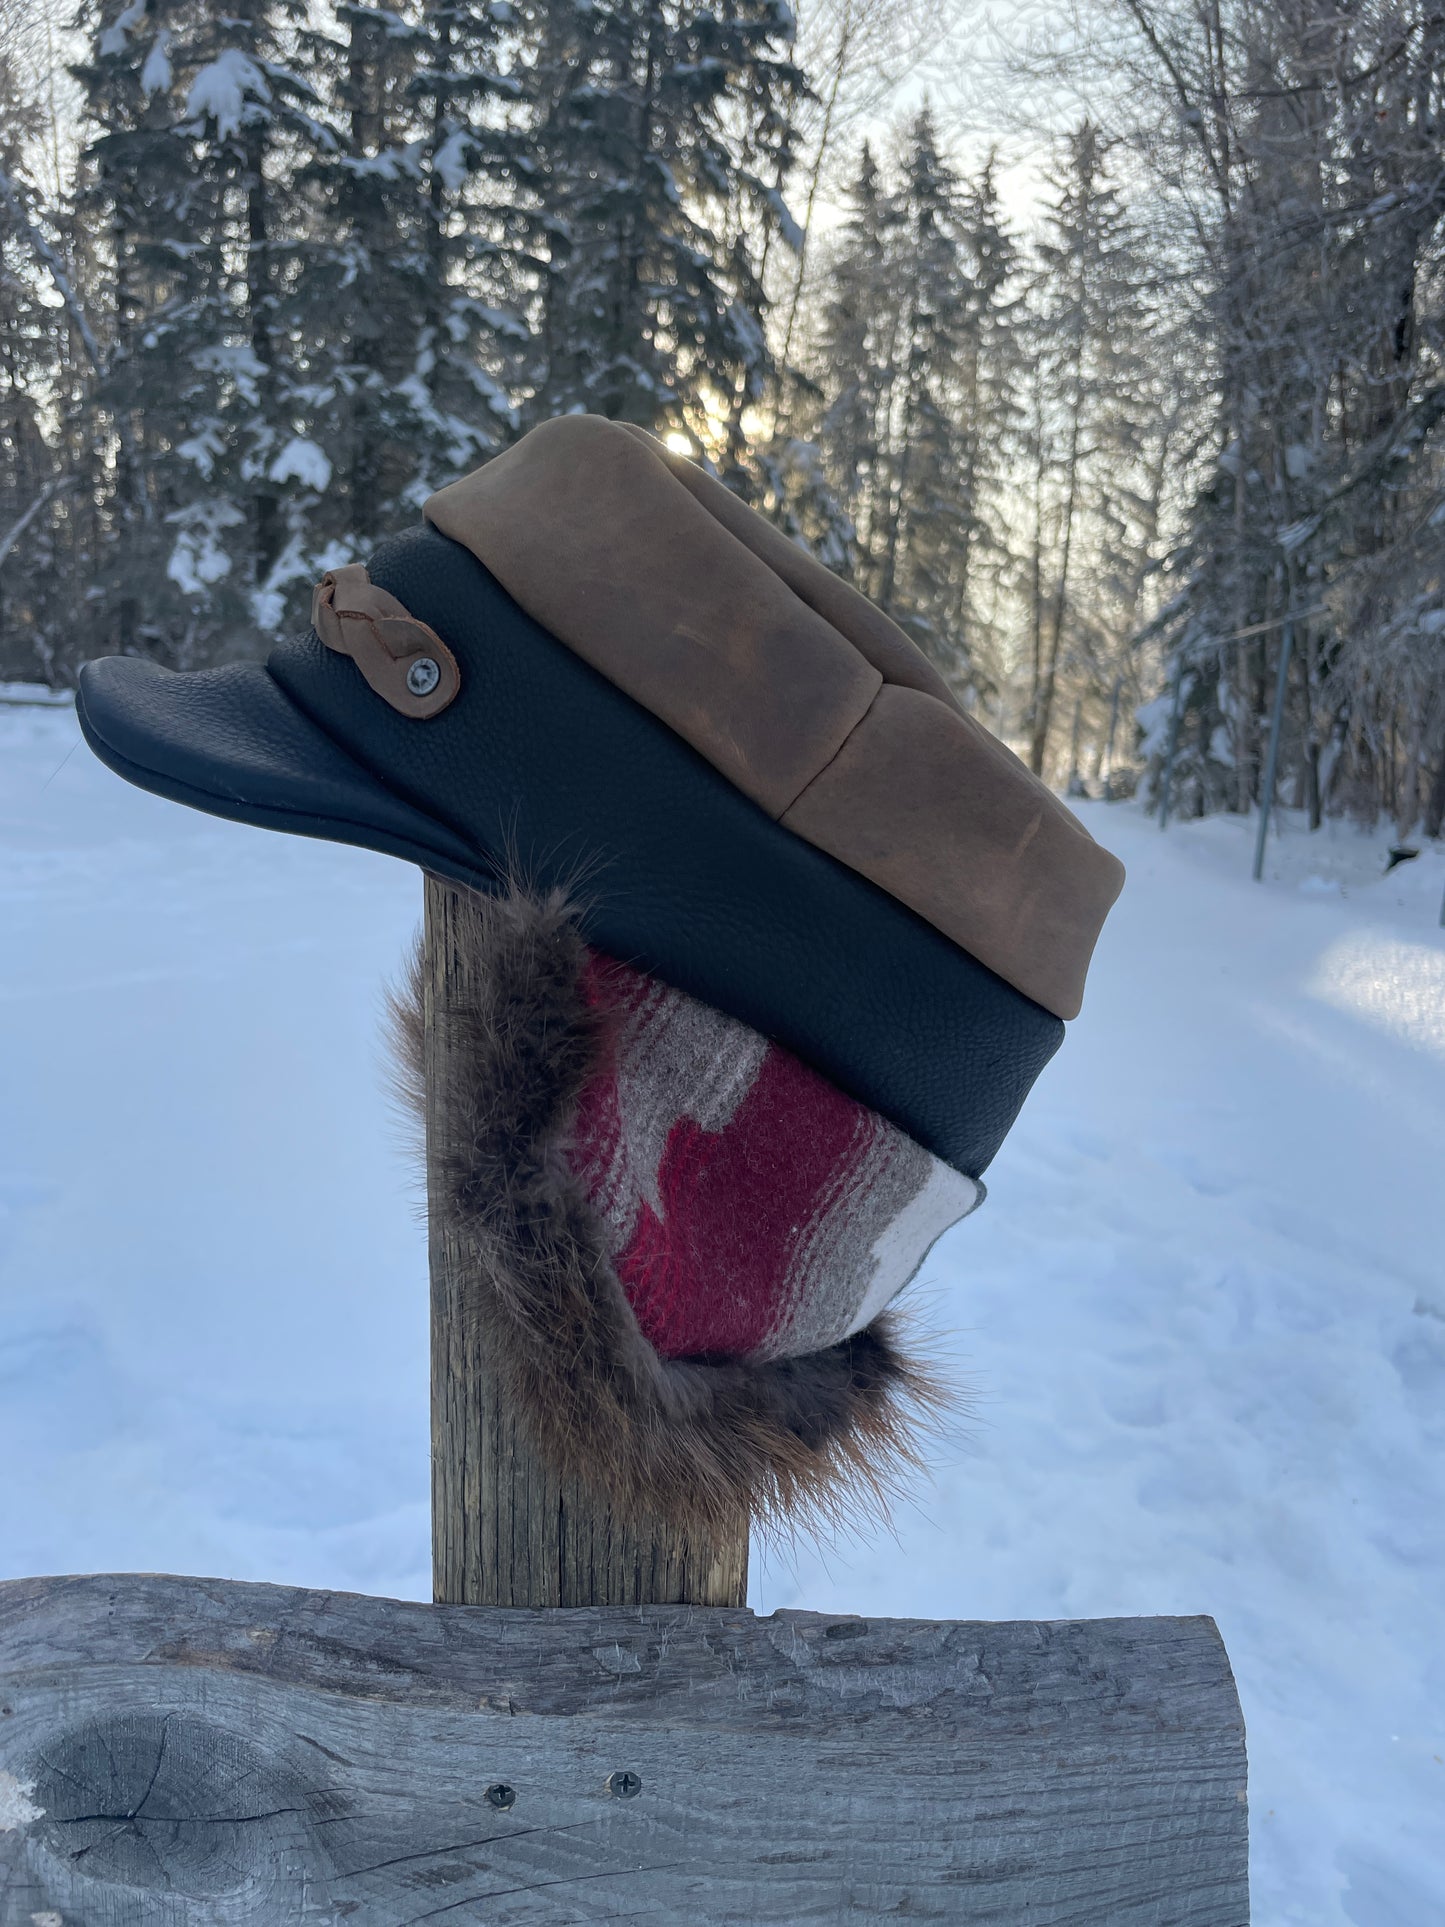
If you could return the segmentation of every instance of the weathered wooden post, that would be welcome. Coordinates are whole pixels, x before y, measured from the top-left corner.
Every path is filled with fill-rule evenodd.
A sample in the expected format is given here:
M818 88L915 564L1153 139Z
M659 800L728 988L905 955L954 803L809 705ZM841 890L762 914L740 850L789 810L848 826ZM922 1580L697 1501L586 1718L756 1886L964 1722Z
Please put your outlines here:
M437 1186L430 1185L432 1488L434 1598L438 1603L540 1607L666 1605L742 1606L746 1600L748 1525L742 1517L730 1539L697 1545L661 1520L642 1525L615 1517L595 1491L558 1476L537 1453L506 1407L489 1360L486 1328L467 1315L469 1268L476 1262L436 1210ZM425 882L425 1040L429 1125L442 1082L441 1062L451 1043L446 1013L468 999L467 953L453 938L458 891L430 875Z

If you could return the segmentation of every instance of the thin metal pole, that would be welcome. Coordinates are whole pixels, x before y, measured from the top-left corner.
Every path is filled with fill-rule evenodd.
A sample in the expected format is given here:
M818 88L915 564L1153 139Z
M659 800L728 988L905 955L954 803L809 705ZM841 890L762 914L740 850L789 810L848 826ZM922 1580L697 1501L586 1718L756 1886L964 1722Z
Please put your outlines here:
M1267 838L1276 781L1288 672L1293 643L1294 626L1292 617L1283 624L1279 666L1271 725L1266 772L1261 799L1259 822L1253 866L1253 880L1261 881Z
M1172 781L1181 721L1183 690L1183 657L1176 661L1171 719L1161 784L1159 823L1161 831L1167 827L1171 801Z

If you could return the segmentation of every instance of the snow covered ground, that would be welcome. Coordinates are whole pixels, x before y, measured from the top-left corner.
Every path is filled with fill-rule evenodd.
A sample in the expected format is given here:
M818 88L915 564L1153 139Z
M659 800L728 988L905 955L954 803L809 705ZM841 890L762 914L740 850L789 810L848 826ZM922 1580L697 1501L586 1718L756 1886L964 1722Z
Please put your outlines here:
M989 1204L935 1250L921 1295L974 1393L974 1414L891 1537L757 1559L755 1605L982 1618L1210 1612L1220 1621L1249 1722L1256 1927L1441 1927L1445 1902L1445 934L1438 926L1445 853L1434 849L1382 881L1384 836L1287 834L1272 846L1270 881L1251 884L1247 826L1221 820L1159 832L1129 806L1084 805L1088 823L1131 869L1078 1021L989 1175ZM425 1253L413 1176L384 1093L378 1002L419 914L416 873L383 858L222 825L131 790L92 761L66 711L2 707L0 732L0 1575L121 1568L165 1569L425 1596L428 1581Z

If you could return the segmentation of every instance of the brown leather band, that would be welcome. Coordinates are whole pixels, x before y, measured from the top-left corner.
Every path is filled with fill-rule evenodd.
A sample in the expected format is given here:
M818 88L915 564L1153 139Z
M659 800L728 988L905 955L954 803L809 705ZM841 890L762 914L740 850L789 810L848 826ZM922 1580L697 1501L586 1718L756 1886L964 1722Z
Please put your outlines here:
M891 621L715 481L638 429L587 415L546 421L478 470L429 497L423 512L437 530L470 550L530 616L660 720L783 826L880 887L1043 1008L1066 1020L1079 1011L1092 946L1123 881L1122 866L1015 755L961 707L937 672Z
M460 673L454 655L429 626L412 617L399 600L371 582L365 566L353 563L328 572L313 592L312 624L323 645L353 660L371 689L400 714L422 721L443 711L460 691Z

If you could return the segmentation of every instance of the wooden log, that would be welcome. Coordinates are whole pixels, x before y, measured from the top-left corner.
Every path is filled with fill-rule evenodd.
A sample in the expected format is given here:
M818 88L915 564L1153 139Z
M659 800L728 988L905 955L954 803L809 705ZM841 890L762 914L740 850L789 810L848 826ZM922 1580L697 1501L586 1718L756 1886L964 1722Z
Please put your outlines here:
M1008 1927L1248 1927L1244 1733L1228 1661L1212 1621L1200 1618L990 1624L887 1621L783 1611L761 1620L741 1609L480 1610L212 1581L122 1575L0 1584L0 1927L290 1927L293 1922L405 1927L432 1920L509 1927L641 1918L660 1927L860 1927L886 1919Z
M731 1535L709 1542L691 1541L662 1521L618 1520L595 1491L559 1477L542 1461L500 1397L487 1355L487 1332L467 1315L475 1258L434 1207L438 1186L429 1183L430 1215L433 1577L437 1602L537 1607L663 1604L741 1605L746 1598L748 1541L745 1517ZM468 999L467 957L454 939L457 891L429 876L425 888L425 986L426 1064L429 1107L443 1083L438 1070L450 1045L447 1013Z

